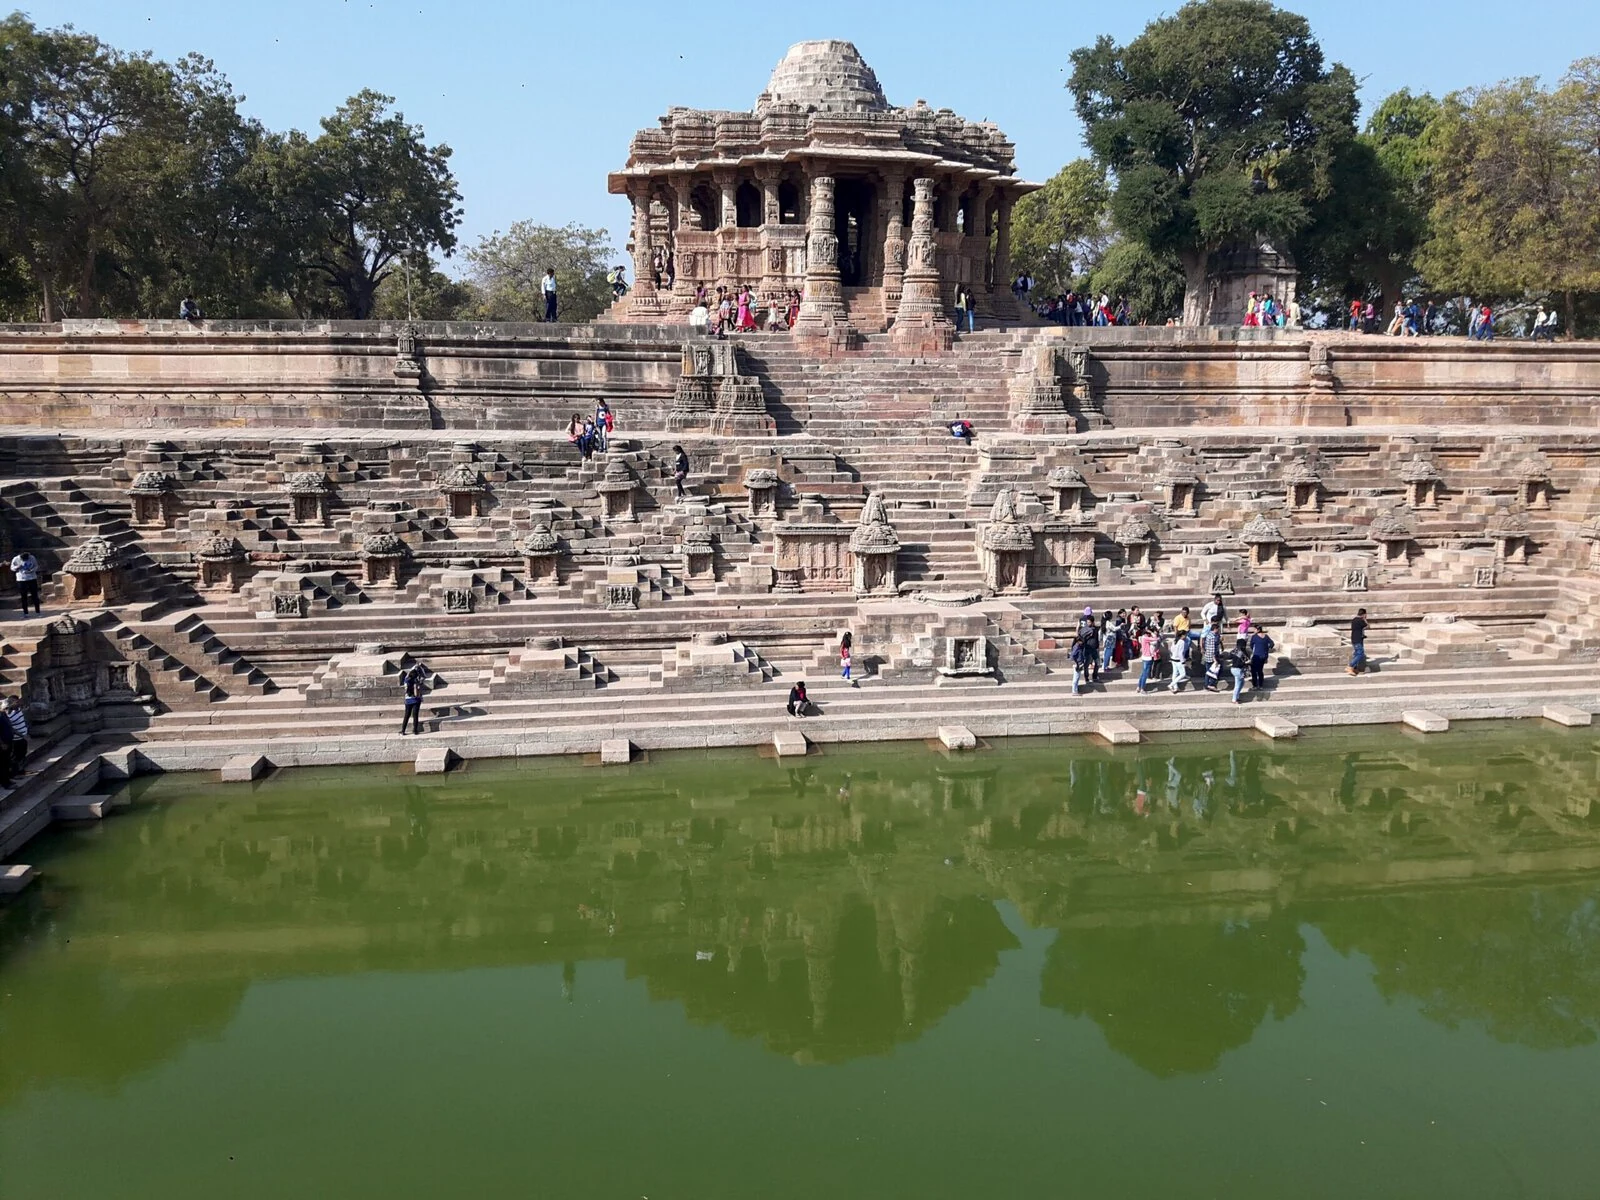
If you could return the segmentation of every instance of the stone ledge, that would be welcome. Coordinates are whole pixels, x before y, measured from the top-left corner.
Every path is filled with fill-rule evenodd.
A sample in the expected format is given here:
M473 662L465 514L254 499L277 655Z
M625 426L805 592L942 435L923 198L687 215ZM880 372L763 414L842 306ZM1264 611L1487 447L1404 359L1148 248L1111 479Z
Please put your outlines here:
M1299 735L1299 727L1295 722L1283 717L1267 714L1260 714L1254 718L1254 728L1271 739L1292 739Z
M1544 707L1541 714L1545 720L1567 727L1586 727L1592 725L1593 717L1589 711L1565 704L1551 704Z
M809 749L809 743L804 735L796 731L783 730L773 734L773 746L778 757L803 756L807 754Z
M1404 724L1423 733L1433 733L1444 732L1449 729L1450 723L1448 719L1432 711L1423 709L1411 709L1401 712L1401 719Z
M13 895L21 892L38 877L38 873L32 866L21 864L0 867L0 895Z
M1124 720L1108 719L1096 723L1095 734L1112 745L1135 744L1141 742L1141 732L1132 723Z
M272 763L262 754L241 754L229 759L221 768L221 779L225 782L250 782L256 780L272 767Z
M416 757L414 768L416 774L444 774L461 759L451 747L429 747L419 751Z
M967 751L976 749L977 739L971 731L963 726L939 726L937 732L937 736L946 749L960 751Z
M632 741L627 738L611 738L602 741L600 749L600 757L602 765L626 765L632 760L634 747Z
M58 821L81 821L100 820L110 812L114 806L110 798L105 796L75 795L53 801L51 807L52 819Z

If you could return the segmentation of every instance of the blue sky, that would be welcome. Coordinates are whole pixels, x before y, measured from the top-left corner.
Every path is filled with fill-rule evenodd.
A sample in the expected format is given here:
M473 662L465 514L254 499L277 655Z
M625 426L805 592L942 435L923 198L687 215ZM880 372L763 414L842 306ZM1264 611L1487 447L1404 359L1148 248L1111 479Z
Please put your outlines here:
M605 193L605 172L623 164L631 134L674 105L748 109L788 45L809 38L840 37L855 41L895 104L920 98L975 119L993 119L1014 139L1022 174L1042 180L1081 150L1081 133L1063 85L1069 53L1104 32L1124 41L1177 3L993 2L890 4L820 0L771 4L573 3L410 0L279 0L266 4L219 0L35 0L21 7L40 25L73 24L125 49L147 49L169 60L191 50L209 56L247 98L245 109L272 127L315 129L318 118L365 85L393 95L408 118L424 125L431 140L449 143L465 203L464 243L519 219L604 226L620 241L628 227L626 203ZM1401 0L1348 0L1286 6L1308 14L1328 56L1355 71L1367 107L1402 85L1438 93L1516 75L1560 76L1572 58L1600 51L1600 0L1549 0L1519 8L1477 0L1442 5Z

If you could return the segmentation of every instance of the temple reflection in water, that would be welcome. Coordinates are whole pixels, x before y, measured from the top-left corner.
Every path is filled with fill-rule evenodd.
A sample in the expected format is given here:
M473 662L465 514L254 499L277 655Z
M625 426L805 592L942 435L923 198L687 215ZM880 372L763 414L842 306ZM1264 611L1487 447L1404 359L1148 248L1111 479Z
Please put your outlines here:
M0 911L0 972L28 971L32 985L0 1000L0 1105L28 1086L62 1079L110 1085L225 1027L252 983L348 973L563 964L563 987L581 995L587 962L618 959L652 997L803 1063L847 1061L917 1039L987 983L1024 928L1054 931L1038 984L1039 1004L1096 1022L1111 1048L1156 1077L1203 1071L1300 1006L1306 929L1313 926L1337 951L1370 959L1378 988L1441 1023L1479 1022L1496 1038L1538 1047L1586 1044L1600 1031L1600 814L1590 810L1599 761L1591 738L1508 729L1431 742L1349 735L1290 747L1192 742L1114 752L1079 742L1039 742L948 760L917 747L867 747L786 765L738 754L670 756L618 773L563 764L478 769L430 783L372 773L305 773L272 779L245 799L218 799L192 779L139 780L139 804L117 819L45 845L50 884Z

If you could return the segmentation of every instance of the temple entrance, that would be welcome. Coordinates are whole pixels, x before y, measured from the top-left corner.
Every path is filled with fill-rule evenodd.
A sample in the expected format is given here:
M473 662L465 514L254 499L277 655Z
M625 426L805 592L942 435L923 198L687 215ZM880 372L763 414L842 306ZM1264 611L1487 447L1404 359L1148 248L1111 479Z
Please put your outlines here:
M872 282L877 260L873 251L882 235L875 230L876 188L869 182L858 179L842 179L837 182L835 198L838 263L842 287L865 286Z

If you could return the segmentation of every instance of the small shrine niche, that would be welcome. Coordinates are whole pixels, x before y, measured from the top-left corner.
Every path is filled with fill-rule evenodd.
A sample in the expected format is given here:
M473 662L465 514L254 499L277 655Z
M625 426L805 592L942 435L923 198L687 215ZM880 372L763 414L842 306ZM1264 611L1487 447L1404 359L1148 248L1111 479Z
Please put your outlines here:
M293 525L299 527L318 527L327 525L330 486L326 477L322 472L297 472L288 476L284 486L290 500L290 518Z
M1245 525L1241 536L1247 548L1249 565L1259 568L1281 567L1284 538L1279 525L1258 514Z
M1408 562L1410 547L1414 534L1409 524L1392 511L1381 514L1374 520L1370 530L1371 537L1380 545L1381 561L1385 564L1404 564Z
M1149 525L1140 517L1130 514L1118 525L1112 539L1122 548L1124 560L1123 565L1125 571L1153 571L1153 549L1154 535Z
M110 605L121 603L126 597L124 573L125 565L120 549L102 537L94 536L81 543L62 566L67 578L68 604L76 604L88 602Z
M1532 544L1529 525L1526 516L1520 511L1512 510L1503 513L1490 521L1487 531L1495 543L1496 557L1504 562L1516 564L1526 563Z
M989 643L986 636L953 636L945 638L945 664L937 669L940 675L953 678L990 676L994 673L989 660Z
M984 527L980 540L980 556L986 592L997 595L1013 595L1026 594L1030 587L1029 573L1035 550L1035 540L1032 528L1020 521L1010 489L1003 487L997 496L991 511L989 524Z
M1286 501L1290 511L1300 513L1318 513L1322 511L1323 483L1320 469L1311 461L1299 461L1289 465L1285 473Z
M1054 497L1054 512L1058 514L1074 513L1086 511L1089 493L1085 478L1075 467L1063 466L1049 472L1046 482Z
M1553 497L1549 460L1541 453L1536 452L1523 459L1518 465L1517 472L1521 487L1521 502L1529 509L1544 510L1549 508Z
M605 519L631 522L636 519L635 494L637 481L627 464L618 458L607 462L605 474L596 487L602 501L602 508Z
M560 547L559 540L547 523L536 523L520 546L528 582L534 584L547 581L553 583L558 582Z
M488 486L481 473L471 463L460 463L450 469L440 481L439 489L445 500L449 517L453 520L471 520L484 515Z
M757 468L747 472L744 479L744 486L747 492L749 505L749 512L752 517L761 516L771 516L776 514L776 501L779 483L779 477L776 470L765 468Z
M202 589L213 590L237 591L243 579L247 560L246 552L236 538L218 531L207 537L196 552L198 582Z
M1198 494L1201 480L1193 465L1186 461L1173 459L1165 461L1157 474L1157 481L1161 485L1166 505L1169 511L1176 514L1191 516L1198 515Z
M689 578L704 581L714 578L715 545L712 531L705 523L703 518L696 516L685 531L682 546L685 571Z
M1419 455L1410 460L1402 469L1401 479L1406 488L1407 502L1412 509L1436 509L1442 494L1443 481L1436 468L1429 460Z
M898 538L887 517L886 506L880 494L875 493L869 496L858 523L849 540L854 590L858 596L898 595L897 563L900 546Z
M132 510L132 520L135 525L144 528L169 528L176 516L176 493L178 482L176 476L168 472L151 470L138 473L134 478L128 492Z
M365 538L360 555L363 565L363 581L366 586L392 589L398 586L401 566L409 551L407 545L398 535L391 533L374 533Z

